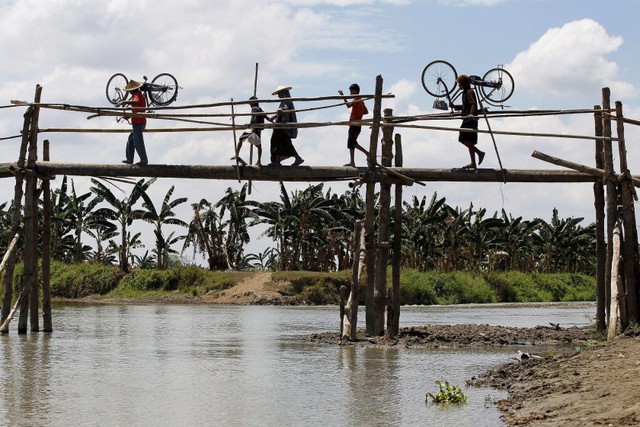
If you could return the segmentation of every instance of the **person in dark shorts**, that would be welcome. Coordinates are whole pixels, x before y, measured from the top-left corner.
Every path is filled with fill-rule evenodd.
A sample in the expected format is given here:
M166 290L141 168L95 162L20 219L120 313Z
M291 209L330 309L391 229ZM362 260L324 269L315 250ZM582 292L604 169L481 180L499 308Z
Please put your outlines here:
M462 168L474 170L477 169L477 165L481 164L486 154L476 147L478 140L478 133L476 132L478 128L478 105L474 90L471 87L470 78L466 75L461 75L457 78L457 82L463 90L462 95L462 105L458 106L452 106L457 110L461 110L462 121L458 141L467 147L469 151L471 162ZM479 158L476 165L476 153ZM471 131L466 131L467 128Z
M356 148L368 156L368 151L363 148L358 142L357 139L361 131L361 125L350 124L348 132L347 147L350 153L350 162L344 165L348 167L355 167L354 154ZM350 101L345 100L346 107L351 109L349 121L354 122L361 121L364 115L368 114L368 110L363 100L359 97L355 97ZM356 95L360 93L360 88L358 84L355 83L349 86L350 95ZM337 92L343 96L344 94L341 89Z
M270 120L262 109L257 101L257 97L252 95L249 99L251 108L251 118L249 124L249 130L245 132L240 136L235 155L230 159L233 160L240 159L239 154L244 141L247 141L258 148L258 158L256 165L261 166L262 152L261 135L264 125L265 119Z

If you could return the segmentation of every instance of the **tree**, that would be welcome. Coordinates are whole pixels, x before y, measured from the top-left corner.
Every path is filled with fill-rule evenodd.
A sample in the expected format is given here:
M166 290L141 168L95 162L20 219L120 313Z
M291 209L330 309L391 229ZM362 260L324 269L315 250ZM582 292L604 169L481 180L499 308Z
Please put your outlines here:
M172 201L171 198L176 187L171 186L164 198L159 212L146 192L140 193L144 201L142 207L147 211L143 214L142 219L153 224L156 243L155 249L156 261L156 265L158 269L166 269L168 266L168 255L167 251L171 250L171 245L176 242L185 238L186 236L173 237L173 233L171 233L170 239L165 238L162 231L163 225L175 225L183 227L188 227L187 223L177 218L173 209L183 203L187 202L187 197L178 198ZM170 244L168 240L174 240Z
M121 240L120 244L116 244L113 240L109 241L111 245L117 247L119 256L119 266L123 272L129 272L129 255L133 245L140 233L131 238L128 231L128 227L132 225L133 221L137 219L141 219L145 213L145 211L133 208L142 195L156 179L154 178L147 181L144 179L139 180L134 186L129 196L121 200L116 197L110 189L101 182L95 179L90 180L93 184L92 190L100 200L105 202L111 206L99 208L96 212L103 218L109 219L117 222L119 226Z

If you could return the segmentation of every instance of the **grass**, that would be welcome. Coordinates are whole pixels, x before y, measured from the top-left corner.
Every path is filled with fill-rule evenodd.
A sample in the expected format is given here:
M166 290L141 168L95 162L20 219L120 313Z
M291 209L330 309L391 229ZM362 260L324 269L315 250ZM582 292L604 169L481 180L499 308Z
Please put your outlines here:
M595 301L595 281L594 277L578 274L535 274L516 272L441 272L435 271L421 272L411 269L402 269L400 283L400 294L401 304L424 305L507 302ZM62 298L78 298L90 296L125 299L152 298L168 295L196 295L229 288L255 272L226 272L209 271L196 266L183 266L162 270L134 270L126 274L120 271L118 267L84 263L75 266L53 261L51 271L52 296ZM291 271L273 273L272 280L289 282L293 293L309 304L337 304L339 300L339 288L343 285L350 289L351 271L323 273L319 272ZM22 265L17 265L14 277L14 289L18 289L22 274ZM363 277L361 283L360 300L364 303L365 285ZM391 287L390 269L387 279L387 287Z

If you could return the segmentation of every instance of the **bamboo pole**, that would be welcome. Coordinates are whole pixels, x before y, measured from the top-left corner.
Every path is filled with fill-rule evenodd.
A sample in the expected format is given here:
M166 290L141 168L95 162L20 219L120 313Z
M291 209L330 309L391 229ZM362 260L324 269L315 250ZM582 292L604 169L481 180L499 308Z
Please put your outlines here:
M592 140L597 139L591 135L573 135L569 134L547 133L526 132L487 130L479 130L465 130L465 132L473 132L481 134L484 133L488 134L491 133L495 135L500 135L523 136L529 137L550 138L581 139L584 140ZM427 130L437 130L444 131L459 132L461 129L454 127L430 126L396 124L395 127L399 128L403 128ZM610 137L606 140L616 140Z
M119 164L77 164L71 163L37 162L35 171L42 179L59 175L101 177L147 177L233 180L237 179L236 167L230 165L221 166L211 165L148 165L143 167ZM385 180L394 183L403 181L388 174L379 174L371 173L364 167L349 168L341 166L310 166L303 168L293 168L286 166L265 166L261 167L249 165L240 169L242 178L258 181L296 181L300 182L354 180L362 177L364 182ZM503 182L501 170L483 169L472 172L455 169L387 168L418 181L441 182ZM531 169L506 169L508 182L535 183L592 183L597 179L589 174L580 172L557 170ZM13 164L7 170L18 170L17 165ZM634 176L632 181L640 180L639 176ZM8 171L6 177L14 177Z
M611 242L612 250L612 262L610 282L610 300L609 321L607 339L611 340L615 338L618 332L619 321L621 320L622 308L619 303L622 296L618 294L621 287L621 279L619 271L620 250L621 246L622 222L620 218L615 221Z
M604 178L608 173L603 169L594 168L584 165L565 160L539 152L536 150L532 153L532 157L554 164L570 168L586 174L588 174L598 178ZM611 175L614 181L620 181L628 177L623 174L617 175L613 172ZM635 185L640 187L640 179L636 177L630 177L631 182Z
M238 182L241 182L240 163L240 159L238 149L238 145L236 136L235 125L235 114L233 103L231 105L231 115L233 131L234 151L234 155L236 164L237 178ZM230 100L233 102L233 99Z
M603 180L596 180L593 185L594 196L596 244L596 330L601 333L605 332L607 323L606 314L606 283L605 272L606 266L605 215L605 201ZM602 113L599 105L594 106L595 136L602 136L603 130ZM597 139L595 145L595 165L597 169L603 169L603 141Z
M22 132L23 136L16 165L15 183L13 204L11 208L12 222L12 232L15 236L22 227L22 217L23 181L24 181L22 172L26 162L26 156L29 140L29 131L33 114L33 108L29 107L25 113ZM6 271L4 277L4 288L1 319L4 327L0 328L0 333L8 333L9 319L13 297L13 279L16 261L16 257L14 252L14 256L9 257L6 266Z
M95 107L78 105L55 103L31 103L19 100L10 100L16 106L36 106L41 108L61 110L73 112L100 113L117 112L119 107ZM154 111L162 111L198 109L234 106L245 105L253 101L247 100L242 101L231 101L233 102L224 101L215 103L183 105L163 106L164 107L156 106L152 107ZM296 97L288 99L294 102L317 102L331 100L340 100L335 106L343 106L343 101L357 97L367 100L375 98L376 94L358 94L357 96L351 95L347 95L341 96L337 95L313 97ZM274 98L256 100L260 103L280 103L282 99ZM379 94L382 99L389 99L396 98L394 94Z
M391 192L391 184L384 182L380 184L380 188L378 206L378 229L375 261L374 284L374 309L375 313L374 334L378 336L383 336L385 332L385 309L387 306L387 296L386 292L387 276L387 269L389 254L389 231ZM393 139L392 141L393 128L385 125L382 129L381 159L380 163L385 167L391 167ZM384 109L384 121L388 117L392 115L392 109Z
M366 285L365 305L366 319L366 333L369 335L376 335L376 315L374 298L375 282L375 217L375 182L366 182L365 213L365 222L364 227L365 231L366 263L367 278ZM376 78L376 95L374 103L373 116L373 124L370 137L370 141L369 154L367 160L369 174L375 173L377 151L381 117L381 99L383 80L379 74Z
M631 322L636 324L640 323L640 316L638 304L637 284L638 270L637 266L638 260L638 243L635 214L634 201L635 190L632 183L627 179L620 181L620 188L623 211L623 260L625 292L625 304L627 312L625 317L628 323L622 325L625 330ZM627 154L624 127L624 122L621 120L617 120L617 133L620 171L624 175L629 173L627 161ZM621 119L623 117L622 102L616 101L616 116Z
M363 225L361 220L356 220L354 228L354 237L353 258L352 271L351 290L345 308L343 320L343 328L341 334L341 340L356 341L357 324L358 314L358 307L359 303L358 298L361 274L362 259L365 252L363 246L364 240L363 231L364 233Z
M42 283L43 297L42 301L43 321L43 332L53 332L51 300L50 273L51 258L50 253L51 225L51 214L52 210L51 201L50 182L48 178L42 181L43 199L42 243ZM43 140L43 161L50 161L50 145L49 140Z
M499 152L495 138L495 134L492 130L487 114L484 108L482 108L483 115L485 119L487 126L489 134L490 134L494 149L498 162L501 171L503 175L503 183L507 183L506 177Z
M25 203L24 208L25 230L24 271L22 286L28 294L21 303L18 324L18 334L27 334L27 322L30 321L31 331L39 331L38 302L38 260L37 245L38 241L37 186L37 177L33 174L27 174L25 186ZM34 170L37 157L37 148L38 130L39 108L35 107L33 113L29 134L29 143L27 163L27 169ZM35 103L40 102L42 86L36 85Z
M607 249L606 277L608 282L606 289L611 289L612 285L611 280L618 273L613 268L614 257L613 248L614 229L616 225L618 196L614 175L612 144L610 140L605 140L603 144L604 181L606 192L606 197L607 235L608 244ZM610 110L610 88L602 88L602 94L603 110ZM603 119L603 131L604 137L611 137L612 132L611 125L611 120L605 116ZM626 310L622 307L620 307L621 314L622 316ZM616 301L616 304L622 304L624 300ZM610 293L610 307L613 297ZM625 323L626 319L621 318L621 322ZM609 317L613 314L609 312Z
M259 63L256 62L255 69L254 79L253 94L254 97L257 97L257 87L258 73ZM253 164L254 147L253 144L250 144L250 151L249 164ZM252 182L250 179L248 182L248 194L251 195L252 193Z
M21 227L18 232L15 233L9 244L0 264L0 276L6 267L8 263L10 258L13 257L20 237L20 233Z
M395 200L394 223L394 233L392 263L392 308L393 306L392 328L387 327L387 333L390 338L395 338L399 333L400 305L400 281L402 238L402 219L403 185L399 184L395 184ZM403 164L403 157L401 135L396 133L395 138L395 167L401 168ZM391 329L392 335L389 335Z
M8 312L6 317L0 326L0 333L4 334L9 332L9 325L11 321L14 317L17 311L19 306L21 306L29 293L27 288L22 288L20 293L13 306L9 305L11 308Z

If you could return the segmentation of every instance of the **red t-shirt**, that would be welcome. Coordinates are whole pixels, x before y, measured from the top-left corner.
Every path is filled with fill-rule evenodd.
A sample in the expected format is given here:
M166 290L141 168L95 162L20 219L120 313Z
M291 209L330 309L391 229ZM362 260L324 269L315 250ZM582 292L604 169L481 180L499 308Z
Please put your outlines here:
M132 111L135 113L144 113L146 109L146 101L141 91L138 90L131 93L132 107ZM131 117L131 124L139 124L146 125L146 117Z
M368 111L362 99L358 98L354 98L351 104L351 108L350 121L360 121L365 114L368 114Z

